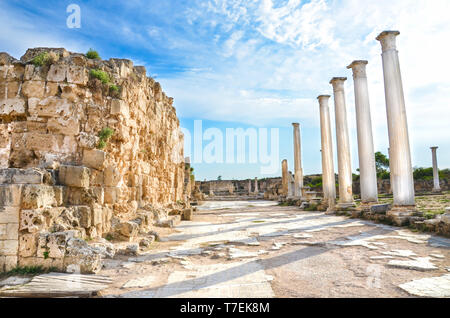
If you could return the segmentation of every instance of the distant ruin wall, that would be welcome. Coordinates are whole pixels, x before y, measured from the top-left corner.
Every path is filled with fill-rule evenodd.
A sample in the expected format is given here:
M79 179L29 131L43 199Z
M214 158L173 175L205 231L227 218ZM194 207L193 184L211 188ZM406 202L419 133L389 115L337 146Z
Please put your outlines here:
M183 150L183 138L172 99L163 94L160 84L147 77L145 68L126 60L112 59L108 61L89 59L83 54L70 53L64 49L29 49L19 61L5 53L0 54L0 270L28 264L41 264L67 267L68 241L71 237L90 238L101 237L140 215L144 221L137 222L141 226L149 223L148 218L153 217L150 207L161 208L187 199L184 187L185 173ZM104 71L111 79L102 81L91 74L91 70ZM31 60L45 52L45 63L39 67ZM114 134L107 140L108 131Z

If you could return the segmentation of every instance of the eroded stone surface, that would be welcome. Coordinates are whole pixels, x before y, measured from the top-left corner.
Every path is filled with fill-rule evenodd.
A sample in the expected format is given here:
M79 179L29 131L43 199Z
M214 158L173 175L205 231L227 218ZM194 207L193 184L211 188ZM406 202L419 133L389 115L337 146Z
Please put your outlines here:
M403 284L398 286L410 294L416 296L422 297L443 298L450 298L450 275L445 275L440 277L426 278L412 281L408 283Z

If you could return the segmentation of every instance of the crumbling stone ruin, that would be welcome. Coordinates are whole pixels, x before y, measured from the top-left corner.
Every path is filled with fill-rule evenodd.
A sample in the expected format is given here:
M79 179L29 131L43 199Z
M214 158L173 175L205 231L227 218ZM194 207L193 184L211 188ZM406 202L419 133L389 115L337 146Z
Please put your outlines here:
M40 266L67 271L96 272L101 268L101 257L114 255L114 248L104 239L135 242L140 235L147 235L154 223L170 227L173 216L186 215L188 220L192 214L186 189L183 139L172 98L166 96L159 83L148 77L143 66L134 66L132 61L120 59L89 59L83 54L71 53L64 49L30 48L19 61L5 53L0 53L0 270L9 270L17 266Z

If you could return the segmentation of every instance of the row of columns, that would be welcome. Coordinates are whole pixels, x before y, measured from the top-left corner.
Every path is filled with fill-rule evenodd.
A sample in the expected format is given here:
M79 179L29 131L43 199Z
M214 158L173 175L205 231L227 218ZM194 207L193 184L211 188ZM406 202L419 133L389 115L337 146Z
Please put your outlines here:
M384 31L376 39L381 42L388 127L389 131L390 157L390 166L394 199L394 206L415 206L413 176L403 89L397 50L395 41L400 32L394 31ZM366 69L367 61L354 61L347 68L352 70L353 74L355 99L359 162L360 168L361 199L364 204L376 203L378 199L377 179L368 86ZM354 206L352 187L352 172L344 84L347 78L343 77L335 77L329 82L333 87L336 123L336 135L338 158L339 192L339 202L337 208L346 208ZM335 198L335 184L329 108L328 103L330 96L322 95L318 97L320 108L322 147L322 157L324 196L325 201L329 202Z
M405 104L402 81L396 44L396 38L400 33L396 31L384 31L376 39L381 42L389 141L390 146L389 151L391 179L391 187L394 198L394 207L415 207L415 201L414 184ZM362 204L373 204L378 202L378 189L369 94L366 67L369 61L361 60L355 60L346 68L352 70L354 86L360 177L361 198ZM347 78L343 77L333 77L330 82L333 88L335 110L339 187L339 201L336 208L345 209L355 206L352 189L353 177L351 163L351 156L344 85ZM328 204L330 210L334 209L336 199L336 182L335 177L329 104L330 95L322 95L318 97L320 114L324 203ZM303 195L303 172L301 158L300 124L294 122L294 148L295 180L291 180L292 176L288 169L287 159L282 162L282 191L285 196L301 199ZM440 190L436 151L438 147L432 147L434 180L434 191L439 192Z

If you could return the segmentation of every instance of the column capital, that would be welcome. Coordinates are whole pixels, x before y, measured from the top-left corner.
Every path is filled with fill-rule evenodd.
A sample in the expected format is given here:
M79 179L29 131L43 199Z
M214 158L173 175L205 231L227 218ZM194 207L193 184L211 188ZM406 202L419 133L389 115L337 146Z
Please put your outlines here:
M332 97L329 95L321 95L316 98L320 101L323 100L327 100Z
M300 127L300 124L298 123L292 123L293 127L298 128L296 127Z
M347 69L352 69L354 78L363 77L367 77L366 72L366 66L368 63L368 61L364 60L354 60L348 67L347 65Z
M333 90L336 91L344 90L344 84L347 79L346 77L335 77L331 79L330 83L333 87Z
M436 150L440 147L435 146L430 148L432 150Z
M401 34L400 33L399 31L384 31L375 39L381 42L382 47L382 51L385 52L391 50L396 50L396 37Z

